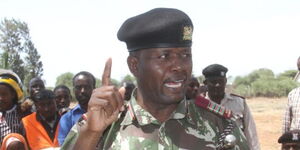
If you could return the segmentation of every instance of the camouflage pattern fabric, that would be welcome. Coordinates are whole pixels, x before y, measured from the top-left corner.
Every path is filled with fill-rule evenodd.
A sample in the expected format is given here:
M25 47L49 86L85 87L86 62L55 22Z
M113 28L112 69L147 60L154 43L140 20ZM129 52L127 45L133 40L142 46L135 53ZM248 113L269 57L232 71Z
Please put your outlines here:
M200 150L215 150L219 140L220 135L229 123L230 122L221 116L218 116L206 110L195 105L193 101L182 100L175 111L171 116L170 119L162 123L155 119L150 113L143 109L138 105L133 97L127 105L128 110L125 112L124 117L122 117L111 126L110 130L104 134L98 145L97 149L102 150L102 149L115 150L160 150L179 150L183 149ZM63 150L68 149L72 149L78 137L78 132L80 129L80 125L86 122L82 120L74 126L68 135L61 149ZM236 145L233 149L236 150L249 150L245 136L239 128L235 126L233 133L237 140Z

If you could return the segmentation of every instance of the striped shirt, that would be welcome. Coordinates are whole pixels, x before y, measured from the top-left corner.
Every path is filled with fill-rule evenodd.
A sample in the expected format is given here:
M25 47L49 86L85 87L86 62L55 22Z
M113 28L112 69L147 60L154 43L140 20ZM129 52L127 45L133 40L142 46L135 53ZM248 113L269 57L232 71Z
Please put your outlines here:
M14 106L13 108L5 112L0 112L0 142L1 144L4 138L4 137L10 133L22 133L21 131L20 124L20 120L19 116L17 112L17 106Z
M288 131L296 129L300 129L300 87L293 89L288 95L288 101L286 109L284 116L283 127L283 133L284 133Z

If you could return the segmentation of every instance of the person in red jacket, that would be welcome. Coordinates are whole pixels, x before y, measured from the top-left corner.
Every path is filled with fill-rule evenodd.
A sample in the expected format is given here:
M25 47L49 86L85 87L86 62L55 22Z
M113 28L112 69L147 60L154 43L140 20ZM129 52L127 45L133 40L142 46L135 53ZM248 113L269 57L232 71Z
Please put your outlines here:
M33 98L34 103L36 107L36 112L35 112L30 115L23 118L22 120L24 136L25 136L29 146L31 150L37 150L49 148L59 149L59 146L57 138L58 132L58 124L60 117L57 110L56 104L55 97L54 93L50 90L41 90L41 91L34 95Z

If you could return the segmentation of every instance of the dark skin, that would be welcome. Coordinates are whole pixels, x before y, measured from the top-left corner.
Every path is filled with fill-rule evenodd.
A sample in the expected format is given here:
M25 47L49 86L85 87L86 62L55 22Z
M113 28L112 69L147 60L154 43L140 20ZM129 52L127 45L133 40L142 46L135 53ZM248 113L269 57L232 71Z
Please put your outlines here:
M282 150L299 150L300 148L300 144L298 143L284 143L282 147Z
M134 88L135 88L134 84L130 83L128 83L127 85L126 83L125 90L126 90L124 99L128 101L131 99L131 95Z
M192 99L196 98L196 97L199 93L199 87L200 85L198 81L195 77L192 77L189 84L188 84L186 92L186 99Z
M13 100L17 97L15 92L12 89L12 88L7 85L3 84L0 84L0 111L5 111L9 110L13 108L14 104Z
M190 48L155 48L148 50L143 50L139 51L136 57L129 56L128 63L130 70L134 75L137 79L138 88L137 97L137 103L143 108L148 111L157 119L162 122L166 121L169 117L172 112L176 109L180 101L184 99L186 86L189 81L191 74L192 67L191 50Z
M181 100L183 100L185 95L185 89L190 78L192 69L192 65L191 48L187 47L181 48L154 48L150 50L140 50L137 55L132 55L128 57L127 62L130 70L137 79L137 103L143 108L152 114L155 118L161 122L167 121L173 112L174 112ZM80 131L79 137L75 145L74 149L94 149L106 128L116 120L118 119L118 115L120 111L123 111L123 101L124 89L122 90L110 85L111 59L109 59L106 64L102 78L102 86L94 90L89 104L87 116L87 124L82 127Z
M45 88L44 82L39 78L38 77L31 79L29 83L28 93L30 94L30 97L33 97L34 94L42 90L42 89L46 89Z
M55 119L56 114L57 110L56 101L53 99L46 99L48 100L43 100L37 101L35 102L37 113L38 114L45 118L47 122L48 121L49 122Z
M81 107L82 108L86 111L87 111L88 103L90 99L94 88L93 83L93 79L91 77L83 75L78 75L74 80L74 90L75 96L78 102Z
M220 104L221 100L224 98L225 94L225 89L227 81L227 78L225 77L210 77L212 78L207 78L204 82L204 83L207 87L208 93L209 98L215 102L219 104Z
M70 103L72 97L68 90L67 90L63 88L59 88L54 91L55 97L56 102L57 106L58 109L62 108L69 107Z

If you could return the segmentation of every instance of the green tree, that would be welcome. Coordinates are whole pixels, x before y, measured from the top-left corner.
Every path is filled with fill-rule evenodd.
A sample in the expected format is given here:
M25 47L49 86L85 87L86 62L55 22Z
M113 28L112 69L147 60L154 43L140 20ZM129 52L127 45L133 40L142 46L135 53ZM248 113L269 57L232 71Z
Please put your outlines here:
M288 70L284 72L279 74L278 77L279 78L288 78L293 79L297 73L299 71L295 70Z
M101 80L98 78L96 78L96 88L101 86Z
M73 89L73 85L72 81L74 74L70 72L65 72L67 73L64 73L60 75L56 78L56 82L55 86L61 85L65 85L71 89L71 90Z
M203 83L205 79L206 78L202 75L198 76L197 78L199 82L199 83Z
M294 72L290 71L287 71L276 76L275 75L272 70L263 68L264 69L259 69L252 72L250 74L243 77L236 77L233 83L234 88L233 92L242 95L246 97L256 97L260 96L269 97L278 97L287 96L287 95L293 88L297 87L297 83L292 80L292 76L294 76Z
M43 74L43 66L36 48L35 48L30 36L29 31L28 25L24 22L19 21L14 19L5 19L0 23L0 61L1 59L0 66L6 69L10 69L20 76L19 77L23 82L26 78L25 85L27 88L28 83L31 78L39 76L40 78Z
M33 41L27 41L26 45L25 50L28 55L25 58L26 65L25 67L26 71L26 75L24 80L24 84L28 86L30 79L31 79L35 77L41 77L43 74L43 64L40 60L40 56L37 50L32 42Z
M73 90L73 85L72 81L74 74L70 72L65 72L67 73L64 73L60 75L56 78L56 81L55 86L61 85L65 85L66 86L70 89L72 97L73 102L75 100L75 96Z
M122 84L126 82L130 82L136 84L136 78L133 76L129 74L125 75L127 76L124 76L120 83L121 84ZM122 86L124 85L119 85Z

